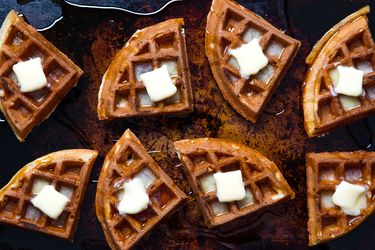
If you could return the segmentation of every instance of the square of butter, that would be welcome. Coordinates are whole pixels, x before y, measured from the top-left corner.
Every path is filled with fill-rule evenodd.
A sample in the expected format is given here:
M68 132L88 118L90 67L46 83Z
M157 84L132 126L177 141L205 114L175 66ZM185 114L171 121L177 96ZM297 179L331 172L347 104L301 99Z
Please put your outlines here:
M31 201L31 202L34 206L35 207L39 209L45 214L49 217L56 220L61 214L64 210L69 202L69 200L67 197L55 190L54 186L50 185L47 185L43 187L43 188Z
M334 87L334 91L339 94L341 94L349 96L358 96L362 95L363 91L363 71L359 70L356 69L352 67L342 66L338 66L337 69L338 74L338 78L337 82Z
M267 66L268 62L268 58L264 54L260 45L259 44L258 39L253 39L248 43L244 44L238 48L234 49L231 49L229 53L236 59L239 66L239 69L241 76L246 78L250 76L250 75L254 75L258 73L262 69Z
M135 178L131 180L126 182L124 186L123 192L120 198L120 202L117 208L120 215L131 214L136 214L146 210L150 202L148 194L147 194L145 186L141 179Z
M352 184L344 181L342 181L336 188L335 192L332 196L332 202L336 205L341 207L342 208L353 209L355 208L360 197L362 195L366 192L366 190L363 186L355 185Z
M219 172L214 174L213 176L215 180L216 186L216 193L219 201L222 202L227 202L238 201L242 200L246 197L246 193L242 177L242 174L240 170L235 170L237 171L224 172L226 173Z
M177 90L176 86L174 85L172 80L168 72L168 69L166 65L165 65L152 71L145 73L141 74L140 77L152 102L157 102L168 98L176 94Z
M16 75L21 92L30 92L35 91L41 89L46 86L48 83L45 75L43 69L41 62L41 58L34 58L27 61L23 61L19 62L12 67L13 71Z

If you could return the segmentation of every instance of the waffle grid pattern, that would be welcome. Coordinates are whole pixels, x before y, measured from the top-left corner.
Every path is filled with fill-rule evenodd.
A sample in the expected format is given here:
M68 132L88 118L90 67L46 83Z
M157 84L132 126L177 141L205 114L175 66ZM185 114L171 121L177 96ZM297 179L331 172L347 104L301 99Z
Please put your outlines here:
M74 63L69 60L43 37L32 27L24 22L21 17L16 16L14 22L9 25L8 32L0 49L0 89L2 93L0 98L8 119L15 130L18 137L23 140L34 127L47 118L61 100L76 83L82 72ZM29 93L21 93L15 76L11 67L18 62L28 60L39 56L42 60L42 66L48 82L48 85L42 89Z
M364 216L366 216L370 213L369 210L363 210L360 216L351 216L344 213L341 208L333 204L331 200L331 196L335 191L337 186L342 180L356 185L367 186L367 204L372 206L372 201L375 194L375 155L372 153L363 153L319 153L307 155L307 170L309 221L310 244L312 245L340 236L350 231L364 220Z
M375 45L368 24L368 20L366 15L370 10L368 5L345 18L329 30L316 44L306 59L306 62L309 66L303 87L303 97L304 123L306 131L309 137L313 137L325 133L338 126L347 124L364 117L375 111L375 57L374 53ZM361 96L357 97L348 96L335 93L334 87L340 77L336 68L339 65L356 67L355 68L364 72L363 85L364 92Z
M206 34L206 49L216 81L223 92L230 91L232 98L225 98L232 104L239 101L245 110L241 114L247 119L254 122L265 103L271 95L285 73L300 46L299 42L286 35L253 13L230 0L220 1L216 0L213 4L209 15ZM259 38L259 43L263 50L269 61L268 65L257 74L248 78L241 77L239 67L234 58L229 53L230 48L236 48L245 43L249 42L255 38ZM218 19L217 17L219 9L224 14L222 19ZM239 103L233 107L238 110ZM223 93L224 97L227 95Z
M359 97L360 106L356 108L348 110L345 110L340 100L338 95L333 95L333 81L330 74L330 71L339 65L349 66L357 68L361 62L369 62L373 70L375 67L375 56L374 52L375 46L370 32L366 22L362 18L355 21L359 23L359 25L366 25L361 32L354 34L341 44L326 67L323 72L318 99L318 114L320 121L320 127L327 127L335 123L335 118L337 117L351 115L355 109L355 113L363 113L375 107L372 103L375 98L375 72L373 71L364 73L364 84L365 94Z
M84 193L93 162L84 162L79 159L59 159L57 158L52 160L47 159L45 162L36 162L37 166L33 169L25 174L20 176L12 185L12 186L4 191L2 200L0 202L0 215L1 221L29 229L35 230L67 239L72 238L78 218L80 204L83 199ZM32 198L37 194L33 191L37 181L45 181L54 186L56 190L62 193L70 199L69 203L57 220L51 219L41 211L33 206L31 202Z
M139 56L135 56L133 60L129 64L129 69L124 71L124 72L119 78L118 87L116 93L116 103L115 107L121 104L122 97L127 96L126 101L131 109L135 110L135 112L139 112L158 109L162 111L165 106L186 101L186 97L182 95L181 99L173 98L166 99L165 101L161 101L157 103L148 104L142 107L140 95L147 95L146 89L141 80L137 78L137 75L151 71L162 66L163 61L169 60L181 64L179 57L178 51L173 49L173 44L178 44L179 40L174 38L179 34L173 32L166 35L171 37L172 46L168 48L160 48L157 42L153 41L144 46L146 53ZM182 81L181 76L178 75L171 77L178 90L178 93L181 93ZM140 72L136 72L136 68L143 66L145 70L140 70ZM154 106L147 106L152 105Z
M185 194L181 191L147 153L136 137L130 131L126 131L124 136L120 139L114 147L117 152L107 158L105 164L108 162L109 166L106 170L106 184L100 183L100 189L106 188L107 191L104 197L105 201L109 207L109 211L105 219L109 228L104 228L107 237L113 238L113 241L109 241L110 245L115 244L115 248L128 249L165 217L186 198ZM119 194L125 181L136 177L141 179L145 185L150 198L150 204L146 210L134 215L125 215L123 216L118 213L117 206L120 201ZM98 217L103 216L99 214Z
M191 142L191 145L184 149L184 141L180 141L175 143L176 150L181 154L180 158L187 174L190 183L197 196L199 204L208 226L215 226L220 225L255 211L261 208L274 203L286 197L294 197L293 191L289 187L276 166L270 167L261 164L257 160L258 155L238 155L232 150L230 142L225 145L214 143L204 146L196 141ZM226 208L218 213L212 204L220 203L217 198L215 188L208 191L202 181L207 180L209 175L218 172L225 172L241 170L246 192L251 192L252 202L246 203L245 200L241 201L222 203ZM197 150L192 150L195 146ZM190 144L187 140L185 143Z
M130 39L124 48L124 52L120 51L119 54L124 53L123 57L119 57L115 58L103 79L103 84L110 80L111 87L108 91L113 92L113 94L104 96L106 90L103 90L99 97L99 106L98 110L100 119L104 118L101 111L103 109L110 109L105 111L107 118L116 117L122 117L171 113L180 113L187 112L192 110L192 96L190 82L190 76L187 59L184 30L181 26L183 23L182 19L173 19L136 32ZM154 103L150 100L146 90L140 78L141 74L151 71L164 65L166 65L173 81L178 90L175 95L159 102ZM102 105L101 99L108 103ZM112 69L118 67L118 71ZM126 59L126 63L121 62ZM119 63L121 66L114 65Z

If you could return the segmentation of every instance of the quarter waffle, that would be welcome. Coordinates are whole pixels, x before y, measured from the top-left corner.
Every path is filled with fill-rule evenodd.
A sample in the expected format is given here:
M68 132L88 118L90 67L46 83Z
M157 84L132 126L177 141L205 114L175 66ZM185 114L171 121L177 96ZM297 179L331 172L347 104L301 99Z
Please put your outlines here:
M341 236L351 231L364 221L374 211L375 177L375 152L356 151L356 152L309 153L306 156L307 186L307 200L309 220L308 219L309 242L311 246L328 241ZM342 180L353 184L367 187L367 208L362 210L359 216L351 216L346 214L337 206L332 203L332 195L335 191L337 186Z
M268 206L290 198L293 199L295 195L290 187L275 164L256 151L248 147L221 139L203 138L191 140L183 140L173 143L176 149L191 186L198 199L198 203L202 212L207 226L212 227L224 224ZM246 198L240 201L224 203L220 203L216 195L216 185L213 176L214 172L226 172L236 170L241 170L245 187L246 194Z
M80 207L82 203L86 189L92 167L97 157L97 152L92 150L78 149L74 149L55 152L37 159L23 167L11 180L7 185L0 190L0 222L13 225L27 229L41 232L66 239L72 239L76 228L80 212ZM55 220L48 217L31 203L31 199L46 185L53 185L55 189L70 199L69 203L60 216Z
M212 6L207 18L207 22L205 42L206 55L207 55L213 75L224 97L238 113L248 120L255 123L262 109L269 99L286 72L294 58L300 46L300 42L288 36L257 15L242 6L231 0L213 0ZM229 54L230 49L240 46L241 44L249 42L255 38L259 39L259 43L268 59L268 65L255 75L248 78L241 77L238 64L234 57Z
M353 121L361 118L375 111L375 64L374 43L368 25L368 20L366 15L371 9L367 6L344 19L327 32L315 46L312 51L306 59L309 68L305 80L303 92L304 123L308 136L311 137L327 132L333 128ZM363 85L365 92L363 95L357 98L343 95L337 95L333 90L335 78L334 69L337 65L342 65L354 67L364 72Z
M181 114L193 111L193 100L185 41L185 32L182 27L184 23L183 19L172 19L143 29L136 32L125 45L116 56L103 77L98 97L98 115L100 120L124 117L153 115L168 114ZM141 74L151 71L166 64L169 73L173 81L177 88L177 93L171 97L156 103L152 102L140 78Z
M7 16L0 30L0 109L4 115L19 140L23 142L33 128L46 119L75 84L83 73L83 71L54 46L49 42L34 28L25 22L15 11L11 11ZM22 93L18 84L17 79L12 70L12 66L20 61L24 61L37 57L41 58L43 69L49 84L43 89L28 93Z
M185 200L186 196L162 169L158 165L147 152L141 143L131 131L128 129L107 155L104 162L99 179L96 196L96 212L105 234L108 243L111 249L129 249L135 244L148 232ZM146 191L150 198L150 203L147 209L137 214L131 215L120 215L117 206L120 200L119 195L125 181L135 178L141 179L146 188Z

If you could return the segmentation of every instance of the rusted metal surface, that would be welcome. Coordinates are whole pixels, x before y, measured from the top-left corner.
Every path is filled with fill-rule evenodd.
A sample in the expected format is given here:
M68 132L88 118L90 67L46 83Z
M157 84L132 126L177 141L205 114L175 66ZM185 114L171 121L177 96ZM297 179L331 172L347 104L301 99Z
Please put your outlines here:
M96 183L104 156L128 127L133 131L148 150L157 151L152 153L153 157L167 173L190 197L190 201L142 240L137 248L144 249L171 248L188 249L236 249L240 248L267 249L307 249L307 219L304 157L306 152L364 150L372 141L375 118L371 117L346 127L342 127L321 138L308 139L303 127L303 115L301 103L302 85L306 70L304 60L314 44L330 27L349 14L369 3L375 9L375 4L369 0L304 0L238 1L303 43L294 62L256 124L252 124L237 114L223 98L211 74L204 51L204 39L205 19L211 4L211 0L186 0L171 4L158 14L151 16L138 16L114 10L83 9L61 3L64 18L52 28L43 32L46 37L84 69L85 73L76 88L72 90L49 119L33 131L25 143L19 143L6 123L0 123L0 184L5 185L16 171L24 165L40 156L56 150L72 148L93 148L99 150L100 154L93 171L83 207L74 242L67 242L33 232L29 232L9 226L0 226L0 249L24 248L29 249L108 249L94 209ZM175 17L185 17L187 46L193 87L195 111L184 117L156 117L116 120L108 122L98 122L96 111L99 85L103 74L116 53L136 30ZM258 150L276 163L296 193L296 198L245 219L235 228L224 230L208 230L203 224L202 218L171 143L182 138L215 137L228 139L245 144ZM375 217L370 217L366 222L353 232L337 240L316 248L327 249L374 249ZM369 14L371 30L375 28L375 11ZM375 150L372 144L367 150ZM25 7L24 12L30 11Z

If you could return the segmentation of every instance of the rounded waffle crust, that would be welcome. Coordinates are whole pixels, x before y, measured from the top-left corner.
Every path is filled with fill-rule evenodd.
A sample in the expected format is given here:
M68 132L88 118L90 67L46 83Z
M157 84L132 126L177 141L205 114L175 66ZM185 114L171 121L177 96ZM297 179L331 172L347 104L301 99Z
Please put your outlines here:
M74 235L80 212L80 207L84 197L91 170L97 156L97 152L93 150L76 149L55 152L39 158L28 164L19 171L16 174L7 185L0 190L0 222L10 224L27 229L41 232L66 239L71 239ZM55 186L56 190L70 197L70 201L64 211L57 220L50 219L44 214L32 205L30 201L35 195L33 192L34 185L41 180L49 182L49 184Z
M191 112L193 109L193 100L185 41L185 33L182 27L184 23L183 19L171 19L161 23L139 30L134 34L116 56L103 77L98 96L98 115L100 120L124 117L153 115L168 114L179 114ZM141 81L137 75L157 68L168 62L172 62L176 64L177 72L172 78L178 90L178 97L171 98L155 103L142 104L142 99L147 93Z
M261 209L272 204L288 199L293 199L295 195L293 191L288 184L275 164L257 151L246 146L221 139L205 138L200 139L182 140L174 143L183 167L187 175L190 184L196 196L207 226L212 227L227 223ZM215 214L212 204L218 202L214 189L208 192L204 191L204 185L201 181L209 175L219 171L223 172L241 170L246 190L250 190L254 199L253 203L243 206L236 202L227 203L227 211L219 215Z
M152 158L134 134L129 130L127 130L106 156L100 175L97 188L96 199L96 213L105 234L108 243L111 249L128 249L135 245L141 238L167 216L186 199L186 196L162 169ZM135 215L126 215L122 216L118 213L117 206L119 202L118 194L125 181L135 178L152 179L144 183L151 202L146 210Z
M255 123L262 109L269 99L286 72L294 58L300 46L300 42L288 36L257 15L242 6L231 0L213 0L211 8L207 18L205 45L206 54L208 58L212 73L224 97L238 113L248 120ZM248 39L245 37L248 30L253 30L258 33L260 38L259 42L269 61L269 65L263 70L274 70L266 79L259 74L252 76L248 79L241 77L238 69L230 63L229 49L238 47ZM277 55L271 51L276 44L284 47Z
M374 204L375 185L374 181L375 171L375 152L355 151L357 152L308 153L306 157L307 185L307 200L309 220L308 219L309 242L310 246L322 243L344 235L354 229L366 219L374 210ZM327 194L332 195L336 187L341 181L346 181L353 184L367 186L367 208L362 210L360 216L349 216L342 212L338 206L328 207L322 205L323 196Z
M19 140L24 141L33 128L49 117L59 103L74 86L83 73L83 71L53 45L49 42L34 28L26 23L15 11L11 11L7 16L0 30L0 110L4 115ZM25 61L37 57L41 57L43 69L49 85L41 90L30 93L21 93L19 87L15 81L15 77L12 72L12 66L20 61Z
M303 91L303 98L304 120L305 128L309 137L313 137L326 132L337 126L345 124L361 118L375 111L375 71L374 73L375 66L374 43L368 25L368 20L366 15L371 9L367 6L347 17L340 22L327 32L315 46L310 54L306 59L306 63L310 66L306 76ZM356 67L362 62L368 62L372 68L372 72L365 72L364 77L364 83L365 95L358 97L360 106L349 110L345 110L338 95L332 93L333 85L329 72L338 65L343 65Z

